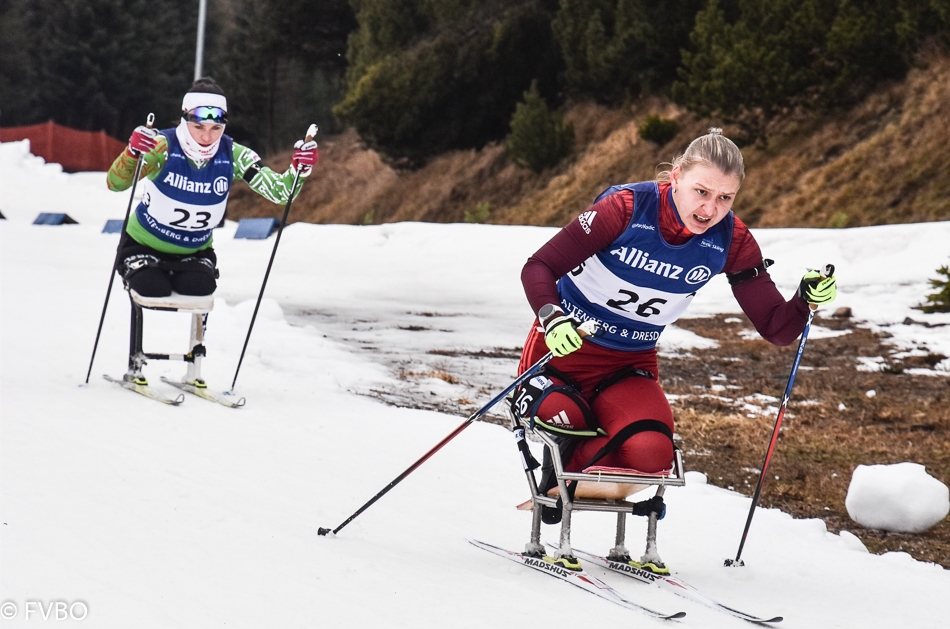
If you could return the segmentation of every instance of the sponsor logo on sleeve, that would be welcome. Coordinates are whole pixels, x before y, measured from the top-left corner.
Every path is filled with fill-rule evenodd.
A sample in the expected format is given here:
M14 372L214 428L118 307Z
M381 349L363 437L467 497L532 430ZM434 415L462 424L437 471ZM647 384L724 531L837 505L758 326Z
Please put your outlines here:
M585 233L590 234L591 232L591 226L596 216L597 212L593 210L588 210L580 215L578 218L579 223L585 232Z

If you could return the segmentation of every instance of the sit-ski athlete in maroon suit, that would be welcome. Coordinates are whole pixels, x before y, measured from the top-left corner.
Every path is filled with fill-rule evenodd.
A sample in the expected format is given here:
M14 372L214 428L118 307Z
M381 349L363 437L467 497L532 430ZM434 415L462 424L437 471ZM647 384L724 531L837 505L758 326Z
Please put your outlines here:
M544 429L574 437L562 451L567 471L579 471L593 464L654 473L670 469L674 456L672 411L659 382L656 342L664 327L682 315L697 290L718 273L726 273L738 303L762 337L776 345L790 345L803 331L810 304L829 303L836 295L835 278L808 271L796 293L787 302L775 287L754 237L731 209L745 175L740 150L716 128L693 142L656 181L614 186L530 257L523 269L522 281L530 306L539 315L525 343L520 366L521 373L550 350L555 354L540 378L534 378L515 395L513 409L526 421L535 421ZM575 327L590 318L599 321L601 334L582 339ZM550 472L542 480L543 492L554 486Z

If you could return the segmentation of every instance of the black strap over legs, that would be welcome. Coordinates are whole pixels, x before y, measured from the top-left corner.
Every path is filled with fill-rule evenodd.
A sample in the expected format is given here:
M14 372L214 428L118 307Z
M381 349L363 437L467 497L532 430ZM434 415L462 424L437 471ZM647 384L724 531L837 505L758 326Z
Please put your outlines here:
M149 268L161 268L162 260L160 253L150 248L131 241L131 244L124 245L120 252L117 270L126 283L131 276L140 271Z
M595 399L604 391L608 388L624 380L634 377L644 377L652 380L655 379L655 374L647 370L633 367L626 367L602 380L597 386L591 396L589 401L592 406Z
M589 467L612 451L617 449L621 444L634 435L643 432L658 432L667 436L673 443L673 433L666 424L657 420L645 419L633 423L623 428L602 447L585 467ZM652 498L633 504L632 514L647 516L652 512L658 514L658 519L665 517L666 509L662 496L653 496Z
M608 454L614 451L622 444L631 437L642 432L658 432L666 436L673 443L673 434L670 428L664 423L657 420L649 419L641 419L625 427L616 433L592 458L584 467L585 469L591 466Z
M213 249L208 248L183 256L166 256L162 261L160 265L163 270L174 272L192 271L193 272L202 272L211 275L217 280L219 276L216 254Z

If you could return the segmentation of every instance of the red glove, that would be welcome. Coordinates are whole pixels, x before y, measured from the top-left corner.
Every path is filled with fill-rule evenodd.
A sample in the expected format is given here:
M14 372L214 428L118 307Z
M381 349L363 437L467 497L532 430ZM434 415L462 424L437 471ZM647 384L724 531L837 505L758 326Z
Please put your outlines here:
M134 157L150 152L157 146L159 131L145 126L138 126L133 132L129 141L129 151Z
M319 159L318 144L312 140L306 142L299 140L294 144L295 150L292 157L292 164L294 169L299 173L301 177L308 177L312 168Z

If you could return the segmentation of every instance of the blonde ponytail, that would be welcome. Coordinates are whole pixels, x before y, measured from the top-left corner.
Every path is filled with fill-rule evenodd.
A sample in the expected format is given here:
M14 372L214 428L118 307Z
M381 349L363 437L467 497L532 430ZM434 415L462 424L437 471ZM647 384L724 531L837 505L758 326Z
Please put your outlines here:
M744 161L741 153L737 146L729 139L722 135L722 129L718 127L711 127L707 134L694 139L683 154L673 160L671 164L664 163L659 166L670 166L669 170L663 170L656 175L656 181L670 181L670 171L678 165L684 173L697 164L705 164L716 168L726 175L733 175L739 178L740 184L744 179Z

